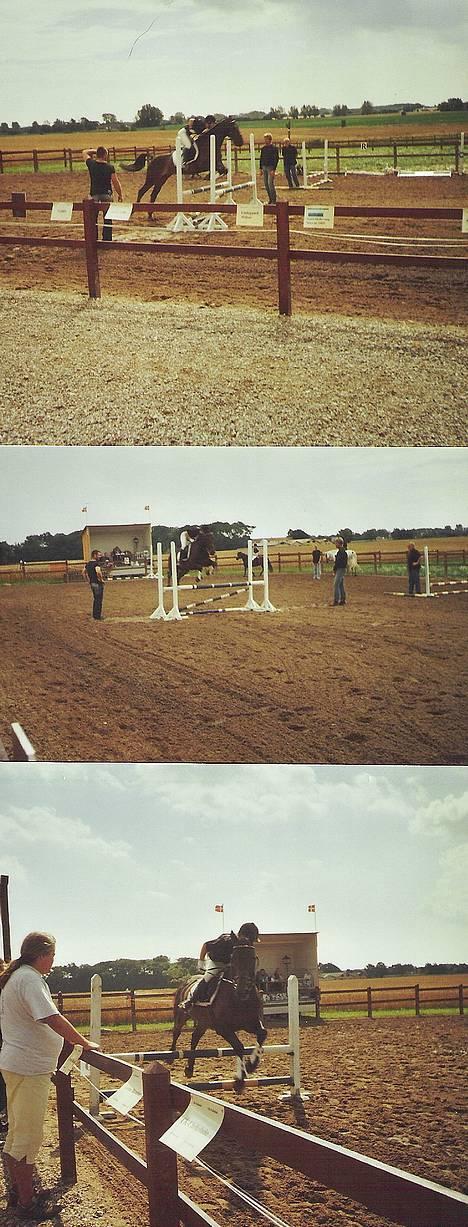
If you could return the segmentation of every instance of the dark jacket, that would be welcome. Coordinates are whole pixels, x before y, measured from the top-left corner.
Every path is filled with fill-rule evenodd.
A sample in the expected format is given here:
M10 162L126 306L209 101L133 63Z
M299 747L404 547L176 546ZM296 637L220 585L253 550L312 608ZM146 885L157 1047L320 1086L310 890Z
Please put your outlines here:
M261 170L265 167L275 170L278 164L279 156L277 147L274 144L262 146L259 165Z
M334 563L333 570L335 574L337 570L346 569L348 564L348 559L347 552L344 547L340 547L337 552Z
M288 146L284 146L282 151L283 161L285 166L290 165L294 165L297 161L297 147L292 144Z

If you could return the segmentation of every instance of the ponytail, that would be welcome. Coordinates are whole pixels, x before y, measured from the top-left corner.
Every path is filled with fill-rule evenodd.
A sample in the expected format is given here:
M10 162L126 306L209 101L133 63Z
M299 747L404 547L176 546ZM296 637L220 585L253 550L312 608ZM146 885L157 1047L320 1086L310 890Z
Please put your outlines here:
M24 965L32 965L38 957L44 954L51 953L55 948L56 943L54 937L48 933L33 931L26 936L22 943L19 957L7 964L5 969L0 976L0 991L3 989L14 972L20 967Z

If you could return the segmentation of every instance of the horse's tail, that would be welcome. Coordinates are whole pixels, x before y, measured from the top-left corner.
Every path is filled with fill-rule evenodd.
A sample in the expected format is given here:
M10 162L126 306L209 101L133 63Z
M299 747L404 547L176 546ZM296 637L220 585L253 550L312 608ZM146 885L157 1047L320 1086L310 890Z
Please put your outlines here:
M121 170L129 172L136 172L142 170L146 164L149 155L146 153L141 153L132 164L122 163L118 163Z

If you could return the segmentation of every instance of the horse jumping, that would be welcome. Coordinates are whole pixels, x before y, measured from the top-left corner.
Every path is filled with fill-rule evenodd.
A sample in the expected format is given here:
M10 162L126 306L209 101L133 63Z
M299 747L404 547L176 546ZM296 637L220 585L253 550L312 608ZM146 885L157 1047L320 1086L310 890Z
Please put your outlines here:
M190 1052L185 1069L185 1075L191 1078L193 1074L196 1049L204 1033L210 1029L227 1041L237 1057L237 1068L234 1086L236 1091L241 1091L247 1076L257 1068L267 1033L264 1023L262 1000L255 983L256 957L254 947L249 945L237 945L234 950L230 969L231 979L222 976L210 1001L206 1003L195 1003L192 1008L193 1026ZM186 1021L186 1014L179 1009L179 1004L187 999L194 984L200 977L193 977L176 991L174 1003L174 1021L171 1050L176 1049L178 1039ZM251 1055L246 1054L244 1047L237 1033L240 1029L256 1036L256 1048Z
M221 146L226 137L229 137L234 145L239 148L243 146L243 137L236 123L232 117L228 116L218 121L212 128L205 131L197 138L195 147L198 151L195 158L185 163L183 169L183 175L208 172L210 165L210 136L214 134L216 141L216 169L221 174L226 174L226 169L221 160ZM167 180L177 172L174 157L171 153L159 155L152 159L147 167L146 178L137 195L137 201L139 202L151 187L151 202L155 201L162 187ZM134 164L126 167L130 172L141 168L141 155Z
M217 561L213 534L209 528L204 526L198 529L194 526L189 529L191 540L189 556L185 558L181 557L177 563L177 581L179 582L181 578L192 571L200 573L206 568L210 574L217 568ZM168 565L168 582L172 581L172 562L170 554Z

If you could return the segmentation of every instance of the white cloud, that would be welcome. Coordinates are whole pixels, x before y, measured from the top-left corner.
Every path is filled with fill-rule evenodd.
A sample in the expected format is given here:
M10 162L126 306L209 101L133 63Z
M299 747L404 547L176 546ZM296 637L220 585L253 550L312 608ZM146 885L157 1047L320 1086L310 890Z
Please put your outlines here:
M414 833L427 832L439 836L446 835L462 826L468 831L468 790L458 796L451 794L441 798L427 798L425 803L419 805L410 824L410 828Z
M129 857L130 845L122 839L107 841L87 824L78 819L68 817L44 806L23 808L11 806L9 810L0 814L0 839L6 841L6 846L10 846L14 840L20 844L51 845L57 849L64 849L72 855L79 851L81 856L86 853L104 859L120 860Z

